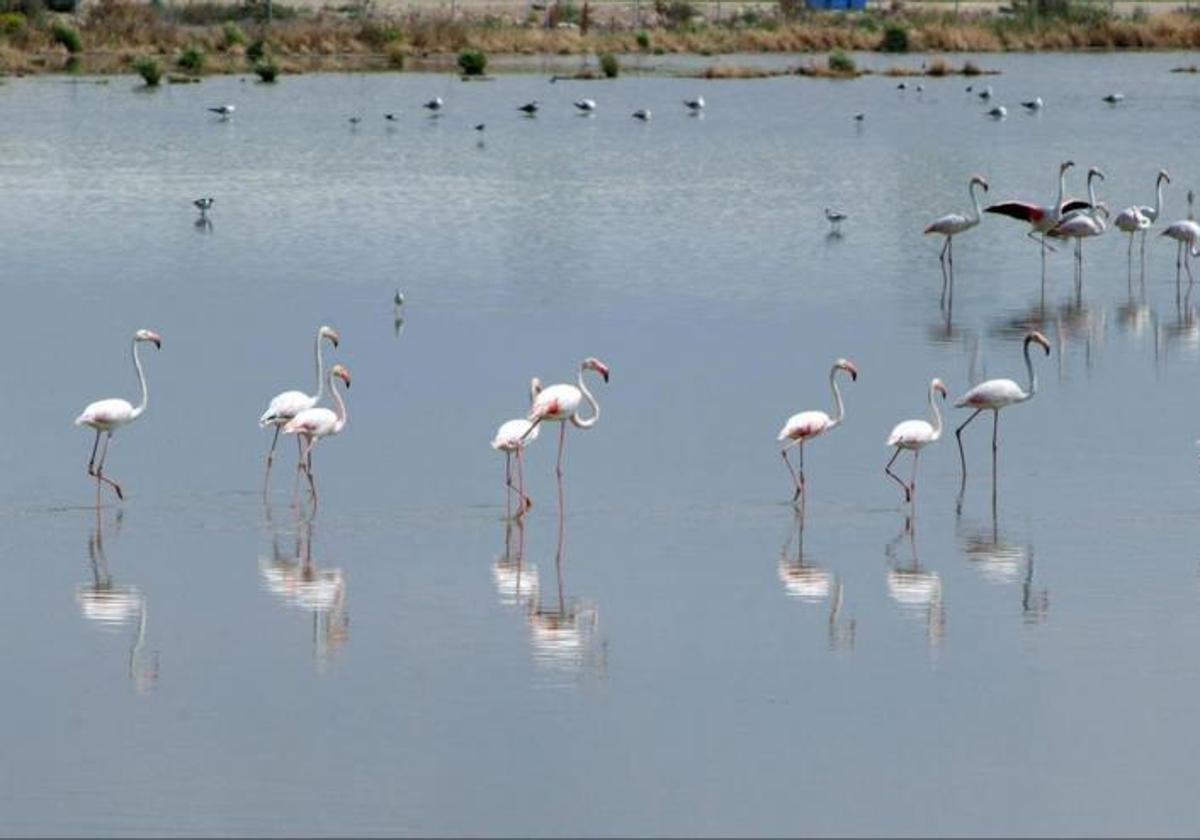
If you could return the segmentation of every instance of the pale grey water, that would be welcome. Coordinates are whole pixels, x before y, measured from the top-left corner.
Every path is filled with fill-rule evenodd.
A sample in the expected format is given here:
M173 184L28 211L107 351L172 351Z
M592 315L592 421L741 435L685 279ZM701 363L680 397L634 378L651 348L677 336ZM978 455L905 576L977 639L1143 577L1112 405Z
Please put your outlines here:
M1180 218L1195 173L1196 77L1167 73L1190 55L982 56L1009 119L993 123L959 78L925 80L924 94L896 92L894 79L702 81L644 77L584 85L519 74L481 85L416 74L289 77L273 88L226 77L145 94L130 80L11 79L0 88L0 215L9 359L0 372L8 407L0 440L4 721L0 747L0 831L7 834L376 833L554 834L1195 833L1200 826L1198 491L1200 329L1193 300L1177 306L1172 245L1150 239L1144 291L1128 285L1122 235L1089 242L1082 308L1074 302L1068 253L1052 256L1043 325L1054 346L1035 400L1004 415L996 518L992 516L985 423L970 428L971 483L957 517L958 463L952 437L923 455L914 530L908 534L897 488L883 477L884 437L897 420L923 416L931 376L962 393L971 367L1024 380L1019 338L1005 323L1040 304L1038 252L1015 221L991 217L959 242L951 326L939 306L938 241L919 235L929 218L967 206L966 181L976 171L991 179L991 198L1051 199L1060 159L1105 169L1101 195L1116 207L1149 201L1157 168L1171 170L1165 220ZM501 461L486 445L497 424L524 411L528 376L566 382L589 353L612 365L597 428L569 435L563 594L577 633L541 632L558 605L552 434L531 448L523 566L505 555ZM254 422L274 392L312 386L311 339L321 322L342 330L341 360L354 372L348 431L317 448L322 504L309 533L287 507L294 447L283 445L269 509L257 495L268 437ZM117 438L108 466L130 498L95 515L84 469L91 440L70 421L92 398L135 395L127 337L142 325L163 333L163 350L147 352L150 411ZM803 562L828 573L797 568L789 487L773 436L792 411L828 407L827 366L840 354L858 362L844 427L811 445ZM118 608L103 621L89 592L107 571ZM212 230L195 228L192 197L215 195ZM826 239L825 204L850 213L842 240ZM704 119L688 119L678 101L701 92L710 104ZM432 94L447 98L446 116L430 120L417 105ZM409 298L404 330L393 333L393 289ZM600 101L593 119L571 113L577 95ZM1040 93L1048 107L1031 118L1015 102ZM308 587L296 572L306 553L321 571ZM534 96L545 106L535 121L512 110ZM239 110L224 124L203 109L225 101ZM1098 100L1114 88L1130 96L1116 109ZM655 110L645 126L627 117L636 106ZM470 125L488 122L484 147Z

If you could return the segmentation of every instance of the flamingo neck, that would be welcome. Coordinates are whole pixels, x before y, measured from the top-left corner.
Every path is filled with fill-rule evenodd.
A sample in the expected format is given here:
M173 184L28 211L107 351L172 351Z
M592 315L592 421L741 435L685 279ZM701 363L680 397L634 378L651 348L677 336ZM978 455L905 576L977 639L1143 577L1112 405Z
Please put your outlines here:
M942 417L936 400L937 390L931 385L929 395L929 400L934 420L933 425L933 429L932 440L936 441L940 438L943 428Z
M1025 399L1031 398L1037 392L1037 378L1030 354L1030 346L1033 340L1026 338L1024 345L1024 359L1026 364L1029 381L1029 387Z
M1095 177L1095 173L1089 173L1087 184L1089 203L1094 216L1097 212L1097 205L1095 195L1095 188L1094 183Z
M1161 208L1163 197L1163 180L1161 176L1156 180L1156 192L1155 203L1153 211L1154 215L1151 221L1156 221L1161 213Z
M840 425L844 417L844 406L842 396L836 378L836 374L838 369L836 366L831 369L830 376L830 383L835 403L835 413L828 428L832 428Z
M969 193L973 207L973 215L970 221L975 225L979 224L981 217L981 211L979 198L975 188L979 185L976 181L972 181L969 186Z
M325 385L325 379L323 373L322 334L318 331L315 344L315 356L317 387L316 395L314 405L319 404L324 395Z
M144 412L148 404L148 388L139 354L139 343L135 338L132 345L132 354L134 366L138 376L141 393L141 398L139 403L133 410L132 417L136 418Z
M1057 200L1052 210L1053 214L1057 217L1061 214L1062 206L1065 194L1065 187L1066 169L1061 167Z
M329 383L328 387L332 394L335 404L335 413L337 417L334 428L336 433L340 433L346 425L348 420L348 413L346 405L341 394L335 386L333 382L333 376L331 371L329 378Z
M571 415L570 420L572 424L579 428L584 429L592 427L596 422L600 415L600 406L592 394L587 388L583 377L584 369L581 368L578 375L577 384L579 389L589 404L592 410L591 416L586 419L581 418L577 412Z

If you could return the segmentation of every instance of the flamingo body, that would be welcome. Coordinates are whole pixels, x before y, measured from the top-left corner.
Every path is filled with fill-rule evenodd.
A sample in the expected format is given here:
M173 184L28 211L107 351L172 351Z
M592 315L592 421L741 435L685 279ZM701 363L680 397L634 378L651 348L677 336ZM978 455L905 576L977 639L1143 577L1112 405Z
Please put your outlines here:
M538 437L538 430L531 421L524 419L513 419L502 424L498 429L490 445L494 450L507 452L511 453L523 448Z
M315 407L303 410L297 414L283 426L282 434L299 434L305 437L318 439L339 433L344 427L345 423L339 419L335 412L325 407Z
M530 414L531 419L535 420L563 422L575 415L583 399L582 393L578 387L568 384L558 384L546 388L538 395L533 404Z
M94 402L86 406L82 413L75 419L74 426L86 426L101 431L110 431L120 427L135 419L138 415L133 405L124 399L116 398L111 398Z
M259 427L266 428L274 425L282 426L302 412L315 407L317 400L316 396L309 395L297 390L290 390L278 394L271 400L267 409L259 419Z
M1015 381L1008 379L993 379L981 383L970 390L954 403L955 407L964 407L994 409L998 409L1027 400L1030 396Z
M1132 206L1121 211L1114 220L1114 226L1123 232L1133 234L1148 229L1153 221L1144 213L1145 207Z
M800 441L817 437L835 425L831 417L823 411L805 411L792 416L786 421L777 438L781 442L785 440Z
M886 442L886 446L910 450L919 450L939 439L940 433L932 424L923 420L907 420L895 425Z

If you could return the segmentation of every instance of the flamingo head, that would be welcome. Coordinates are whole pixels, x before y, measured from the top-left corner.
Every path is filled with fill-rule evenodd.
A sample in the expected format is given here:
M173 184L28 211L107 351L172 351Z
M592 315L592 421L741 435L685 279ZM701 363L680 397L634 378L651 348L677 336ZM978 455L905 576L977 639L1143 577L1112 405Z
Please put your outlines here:
M858 372L856 365L850 360L843 358L838 358L834 364L834 368L846 371L851 377L853 382L857 380Z
M1101 180L1105 180L1104 173L1097 167L1089 167L1088 177L1089 181L1094 178L1098 178Z
M339 378L344 382L347 388L349 388L351 384L351 377L350 373L346 367L340 363L334 365L330 372L330 376Z
M1096 203L1095 211L1103 214L1106 219L1110 216L1110 209L1106 202L1100 201Z
M943 399L947 398L948 392L946 385L939 379L934 378L931 383L931 390L940 393Z
M140 329L135 333L134 340L137 342L148 341L153 343L157 349L161 349L162 340L160 335L151 330L145 329Z
M985 192L989 190L989 185L986 179L980 175L975 175L971 180L971 185L980 185L985 191Z
M1157 181L1161 182L1164 181L1170 184L1170 178L1168 172L1164 169L1159 171L1157 177Z
M610 369L605 363L594 357L589 357L581 363L581 370L593 370L600 374L606 383L609 381L610 373Z
M322 326L319 331L319 336L329 340L335 348L338 347L340 340L340 336L336 329L328 326Z
M1049 341L1041 332L1035 331L1031 331L1025 338L1026 346L1030 343L1035 343L1041 346L1044 350L1046 355L1050 355L1051 349Z
M530 382L530 391L531 401L535 399L543 389L543 384L539 377L534 376Z
M1063 162L1060 166L1060 174L1064 173L1070 168L1074 166L1074 161L1069 160Z

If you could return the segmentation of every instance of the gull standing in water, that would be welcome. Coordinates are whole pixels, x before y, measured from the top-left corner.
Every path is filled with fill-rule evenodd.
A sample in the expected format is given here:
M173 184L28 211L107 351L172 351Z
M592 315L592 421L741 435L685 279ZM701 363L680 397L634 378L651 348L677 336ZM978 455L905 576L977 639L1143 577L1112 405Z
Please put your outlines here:
M235 110L235 106L232 104L224 104L224 105L208 107L208 110L220 116L224 120L231 118Z
M208 211L211 209L214 203L214 198L210 197L204 197L193 200L193 204L200 212L200 218L206 220Z
M693 99L685 99L683 103L692 115L698 115L705 109L706 105L704 98L702 96L698 96Z
M827 207L823 209L825 217L831 225L831 234L837 236L841 236L841 223L848 218L847 214L838 210Z

